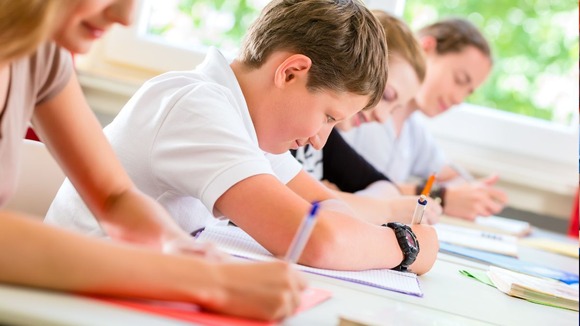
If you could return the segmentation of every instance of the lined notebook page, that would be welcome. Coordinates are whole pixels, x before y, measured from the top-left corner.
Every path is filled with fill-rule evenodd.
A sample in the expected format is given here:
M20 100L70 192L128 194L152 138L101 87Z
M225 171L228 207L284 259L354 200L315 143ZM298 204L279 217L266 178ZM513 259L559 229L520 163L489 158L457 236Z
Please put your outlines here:
M423 296L416 274L400 272L387 269L381 269L358 271L340 271L316 268L300 265L296 265L298 269L307 272L370 286L383 289L416 296ZM207 228L198 236L198 240L204 242L213 242L221 249L230 254L238 257L261 261L276 259L269 252L246 233L238 227L230 226L212 226Z

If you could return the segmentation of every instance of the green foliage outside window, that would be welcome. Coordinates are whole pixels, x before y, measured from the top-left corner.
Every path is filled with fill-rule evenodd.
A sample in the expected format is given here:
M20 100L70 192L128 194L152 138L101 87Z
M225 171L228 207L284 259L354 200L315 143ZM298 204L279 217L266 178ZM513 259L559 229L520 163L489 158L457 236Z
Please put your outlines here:
M231 26L224 31L223 38L217 39L206 39L202 40L205 44L218 46L227 41L230 43L238 45L244 36L245 32L258 15L263 5L258 6L252 5L251 1L243 0L182 0L179 5L180 11L190 15L196 27L200 27L204 22L204 17L201 16L196 9L200 7L211 7L214 11L227 12L232 14Z
M578 2L569 0L562 1L528 0L491 1L487 0L453 0L449 1L431 0L406 0L404 18L416 30L439 19L450 16L466 18L481 29L490 42L494 57L494 69L484 85L473 94L467 101L475 104L543 119L568 124L573 120L578 90L578 33L576 29L578 22ZM564 88L569 94L559 94Z
M187 17L190 23L189 27L195 36L197 43L206 46L215 46L227 51L232 51L238 48L247 30L251 24L258 16L261 10L268 1L266 0L179 0L177 3L178 12L176 17ZM170 30L176 27L177 18L164 24L149 27L148 33L156 35L164 35Z

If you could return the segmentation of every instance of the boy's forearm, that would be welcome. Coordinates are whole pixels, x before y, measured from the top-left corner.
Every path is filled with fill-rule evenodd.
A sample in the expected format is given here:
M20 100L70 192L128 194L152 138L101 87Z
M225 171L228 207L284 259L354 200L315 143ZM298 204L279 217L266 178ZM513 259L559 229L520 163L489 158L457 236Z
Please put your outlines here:
M320 217L301 258L300 263L314 267L341 270L359 270L381 268L393 268L401 262L403 257L394 233L390 228L373 225L348 216L328 214Z
M336 195L342 200L346 202L353 210L356 217L360 219L371 223L377 225L383 224L387 221L388 217L392 216L392 211L388 200L381 200L377 198L358 195L336 191L335 190Z
M417 184L415 183L399 183L401 184L397 184L397 185L400 190L402 195L417 195L417 190L416 192Z
M332 215L320 216L318 223L302 256L300 263L319 268L342 270L390 269L399 265L403 259L403 254L392 228L374 225L360 221L349 216L336 214ZM438 249L438 243L437 234L431 226L421 225L413 225L412 227L420 244L421 250L412 269L415 273L421 274L425 273L431 269L435 261Z

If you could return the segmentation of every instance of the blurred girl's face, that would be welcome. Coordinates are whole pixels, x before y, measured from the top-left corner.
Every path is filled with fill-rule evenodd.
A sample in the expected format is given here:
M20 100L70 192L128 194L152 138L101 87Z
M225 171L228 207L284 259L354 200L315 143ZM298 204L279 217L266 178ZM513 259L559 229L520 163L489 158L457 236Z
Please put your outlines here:
M389 74L386 86L381 100L374 109L359 112L349 120L340 123L336 126L341 130L346 131L358 126L363 123L368 122L376 122L383 123L388 119L392 112L398 109L406 107L419 91L421 84L414 69L409 62L403 60L395 54L389 57Z
M71 0L71 6L62 19L62 24L57 28L53 38L59 45L74 53L86 53L90 48L93 42L103 36L106 31L116 23L127 26L131 23L135 0Z
M425 79L416 97L416 101L419 107L424 114L430 117L438 115L446 111L455 105L461 103L482 84L489 74L491 70L492 64L491 59L474 46L468 46L460 52L452 53L438 54L434 48L430 47L426 47L424 42L427 64L427 70Z

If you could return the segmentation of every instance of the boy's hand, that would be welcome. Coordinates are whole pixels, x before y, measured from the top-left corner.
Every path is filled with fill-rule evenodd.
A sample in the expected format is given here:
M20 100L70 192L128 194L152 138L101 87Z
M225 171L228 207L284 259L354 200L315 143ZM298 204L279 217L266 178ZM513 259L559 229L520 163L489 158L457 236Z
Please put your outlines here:
M392 216L389 216L389 221L401 222L406 224L410 224L416 207L419 196L402 196L400 197L388 199ZM435 224L437 223L442 212L442 207L438 202L431 198L429 198L421 224Z
M504 207L507 201L507 195L501 190L494 188L495 184L499 179L495 174L486 178L483 178L471 183L465 183L447 187L445 198L445 202L444 213L447 215L472 220L479 216L487 216L499 213Z
M411 227L416 236L419 243L420 251L414 263L410 267L411 271L419 275L426 273L431 269L437 257L439 246L438 236L434 228L427 225L417 224L415 225L411 225Z

